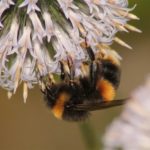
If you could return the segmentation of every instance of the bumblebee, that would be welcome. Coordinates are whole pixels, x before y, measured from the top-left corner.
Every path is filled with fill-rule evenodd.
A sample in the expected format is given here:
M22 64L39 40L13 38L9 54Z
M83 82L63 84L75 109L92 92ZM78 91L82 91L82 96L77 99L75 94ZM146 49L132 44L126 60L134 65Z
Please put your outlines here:
M67 63L65 62L60 62L61 74L61 82L56 84L56 83L51 84L46 86L45 90L43 91L47 104L50 108L55 116L60 119L71 121L78 121L85 120L89 115L91 110L92 111L107 108L124 104L125 100L114 100L115 94L119 84L120 80L120 65L118 60L112 53L108 53L106 56L102 56L102 53L94 55L93 50L89 47L86 46L86 49L91 61L90 63L84 62L81 67L83 71L84 76L78 78L74 78L74 68L71 59L68 59Z

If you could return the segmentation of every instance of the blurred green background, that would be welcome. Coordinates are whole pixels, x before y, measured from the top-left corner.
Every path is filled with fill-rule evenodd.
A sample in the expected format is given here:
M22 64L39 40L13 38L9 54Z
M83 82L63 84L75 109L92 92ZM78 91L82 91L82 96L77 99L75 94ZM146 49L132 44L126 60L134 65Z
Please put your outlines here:
M58 149L65 150L85 150L87 149L81 130L80 126L85 129L83 124L74 123L56 120L51 113L45 105L41 94L38 88L35 88L29 92L29 96L26 104L23 103L22 94L22 89L20 88L15 96L10 100L7 99L6 92L0 88L0 150L60 150ZM130 6L133 6L134 3L138 4L136 8L133 12L142 19L139 21L132 21L131 23L142 30L143 32L142 34L134 33L122 33L118 35L133 47L133 50L129 50L120 46L114 44L114 49L115 47L123 58L122 65L122 75L120 88L119 88L117 97L120 98L128 97L130 92L136 87L143 82L150 72L150 7L150 0L130 0ZM101 140L103 135L106 130L107 126L111 123L114 118L118 116L122 109L122 107L118 107L107 110L98 111L93 113L90 118L90 123L98 137L99 143Z

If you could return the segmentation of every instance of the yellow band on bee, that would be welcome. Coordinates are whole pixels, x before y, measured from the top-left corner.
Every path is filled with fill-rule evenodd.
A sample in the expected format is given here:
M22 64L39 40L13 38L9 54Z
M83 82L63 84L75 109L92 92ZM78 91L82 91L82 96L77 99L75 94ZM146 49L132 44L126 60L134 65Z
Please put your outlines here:
M107 80L103 79L103 80L98 81L97 85L97 89L100 93L100 94L104 100L105 101L110 101L114 99L115 95L115 89L111 83Z
M61 119L64 111L64 106L67 101L69 101L70 97L70 95L64 92L60 94L56 100L56 103L52 109L52 111L55 117L59 119Z

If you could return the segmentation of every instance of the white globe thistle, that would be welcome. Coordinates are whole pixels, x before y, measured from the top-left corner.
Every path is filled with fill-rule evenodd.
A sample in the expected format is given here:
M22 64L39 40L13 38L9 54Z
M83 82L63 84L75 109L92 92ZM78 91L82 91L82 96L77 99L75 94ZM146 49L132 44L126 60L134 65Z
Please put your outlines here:
M148 79L146 83L138 88L132 93L131 97L127 102L123 111L119 117L113 122L107 130L105 135L104 138L104 146L105 146L104 150L113 150L120 149L120 148L124 150L146 150L150 149L150 114L150 106L149 108L150 102L150 79Z
M123 31L128 32L129 29L137 32L141 32L138 29L126 23L131 19L137 19L139 18L129 12L133 9L128 8L128 0L49 0L0 0L0 27L1 28L0 35L0 86L8 90L9 97L16 92L17 87L23 82L24 86L23 96L26 101L28 88L32 88L34 84L38 84L43 87L43 77L49 76L48 77L55 82L54 74L60 75L60 61L66 62L70 57L74 65L75 77L83 75L83 71L81 71L81 66L84 61L90 59L85 49L82 45L86 40L88 44L93 50L95 54L102 50L106 53L111 50L110 45L115 41L124 46L131 48L131 47L120 39L115 36L118 31Z

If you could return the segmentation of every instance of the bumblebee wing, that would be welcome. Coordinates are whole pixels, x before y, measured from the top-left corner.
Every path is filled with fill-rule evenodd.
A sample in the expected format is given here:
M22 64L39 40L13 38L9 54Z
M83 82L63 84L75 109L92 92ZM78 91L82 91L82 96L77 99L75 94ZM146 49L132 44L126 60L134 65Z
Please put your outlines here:
M104 101L100 102L99 101L95 102L88 102L81 104L76 105L75 104L74 109L77 110L92 111L104 109L112 107L119 106L125 104L125 102L128 100L126 99L120 99L120 100L106 101L108 102Z

